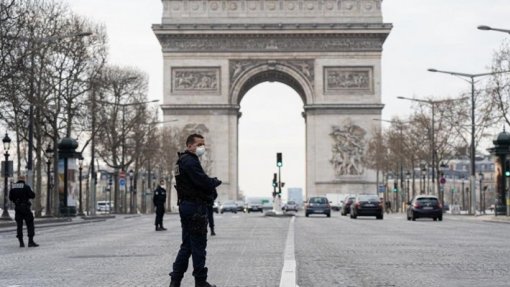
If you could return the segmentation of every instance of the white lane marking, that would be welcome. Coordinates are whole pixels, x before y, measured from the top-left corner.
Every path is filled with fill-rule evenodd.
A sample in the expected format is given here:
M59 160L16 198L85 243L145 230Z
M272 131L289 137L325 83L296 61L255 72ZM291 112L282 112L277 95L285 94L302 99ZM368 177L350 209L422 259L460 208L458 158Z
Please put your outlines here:
M280 283L279 287L296 287L296 263L295 258L294 235L294 225L295 217L293 216L290 221L289 226L286 242L284 254L284 264L282 270Z

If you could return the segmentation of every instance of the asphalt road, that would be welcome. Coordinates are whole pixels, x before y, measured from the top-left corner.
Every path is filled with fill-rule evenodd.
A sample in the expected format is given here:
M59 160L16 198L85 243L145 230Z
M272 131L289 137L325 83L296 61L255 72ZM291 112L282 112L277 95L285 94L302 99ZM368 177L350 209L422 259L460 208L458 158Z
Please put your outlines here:
M209 237L207 261L210 282L222 286L280 286L285 249L292 241L296 266L295 273L298 286L457 286L509 286L510 244L510 224L485 222L467 217L446 216L441 223L419 218L416 222L407 221L403 215L386 215L383 221L370 218L349 219L334 212L331 218L312 216L307 219L301 211L291 223L290 217L265 217L259 214L231 214L215 215L218 236ZM131 217L118 216L114 219L86 224L36 228L36 240L41 246L37 248L19 248L14 232L0 232L0 286L168 286L170 268L180 244L180 225L177 214L165 215L166 232L154 232L153 217L148 215ZM190 269L183 280L183 286L194 286ZM287 237L291 226L295 237L290 242Z

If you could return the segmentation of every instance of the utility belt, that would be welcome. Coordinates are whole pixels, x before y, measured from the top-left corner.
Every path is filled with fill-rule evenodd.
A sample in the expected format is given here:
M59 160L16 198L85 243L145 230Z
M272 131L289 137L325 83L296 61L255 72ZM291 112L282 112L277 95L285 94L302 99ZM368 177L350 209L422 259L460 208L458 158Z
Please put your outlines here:
M206 205L208 204L207 201L201 199L193 198L182 198L179 200L182 204L182 202L188 202L197 204Z
M22 207L29 208L31 206L30 202L15 202L15 207L24 208Z

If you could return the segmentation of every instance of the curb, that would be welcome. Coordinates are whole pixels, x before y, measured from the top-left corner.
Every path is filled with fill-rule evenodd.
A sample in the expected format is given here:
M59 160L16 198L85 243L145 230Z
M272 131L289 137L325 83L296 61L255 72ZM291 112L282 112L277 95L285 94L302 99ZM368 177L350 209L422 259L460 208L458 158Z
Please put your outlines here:
M61 222L56 224L48 223L44 223L40 222L38 225L36 221L35 223L35 228L37 229L41 229L53 227L64 226L72 225L87 224L92 223L103 222L107 220L105 219L97 219L93 220L89 220L76 222L70 221L59 221ZM0 233L15 232L16 232L16 228L9 229L10 226L4 228L0 228Z

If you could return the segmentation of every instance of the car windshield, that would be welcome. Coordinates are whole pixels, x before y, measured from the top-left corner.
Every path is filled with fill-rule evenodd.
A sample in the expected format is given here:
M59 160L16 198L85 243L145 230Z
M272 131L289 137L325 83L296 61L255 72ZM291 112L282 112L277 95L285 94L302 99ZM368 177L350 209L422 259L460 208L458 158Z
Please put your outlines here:
M327 203L327 199L326 198L316 197L315 198L311 198L309 202L312 203L321 204L325 204Z
M418 198L417 201L421 204L426 204L437 205L438 202L437 198Z
M372 202L379 201L379 198L375 195L360 195L359 197L359 201L370 201Z

